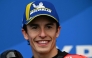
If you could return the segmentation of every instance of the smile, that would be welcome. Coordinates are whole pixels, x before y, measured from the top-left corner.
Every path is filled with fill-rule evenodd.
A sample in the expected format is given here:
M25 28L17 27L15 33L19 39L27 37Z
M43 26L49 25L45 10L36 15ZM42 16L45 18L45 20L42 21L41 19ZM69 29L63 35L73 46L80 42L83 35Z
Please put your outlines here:
M40 46L45 46L52 40L40 40L38 41L35 42Z

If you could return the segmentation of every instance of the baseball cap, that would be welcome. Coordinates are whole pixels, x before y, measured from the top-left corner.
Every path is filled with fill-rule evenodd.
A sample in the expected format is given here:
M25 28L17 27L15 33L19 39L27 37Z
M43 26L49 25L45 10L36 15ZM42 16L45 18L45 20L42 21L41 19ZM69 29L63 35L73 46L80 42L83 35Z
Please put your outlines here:
M48 16L52 18L58 22L59 22L59 18L55 8L53 4L49 2L45 1L32 1L34 2L29 2L31 3L27 4L24 14L22 23L22 27L25 23L27 25L28 24L35 18L39 16L44 15Z

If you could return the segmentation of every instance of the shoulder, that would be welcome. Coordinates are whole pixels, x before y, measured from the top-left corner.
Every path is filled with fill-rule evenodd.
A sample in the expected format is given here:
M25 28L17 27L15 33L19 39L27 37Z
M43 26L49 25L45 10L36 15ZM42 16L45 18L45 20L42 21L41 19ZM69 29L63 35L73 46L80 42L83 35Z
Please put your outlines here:
M88 58L86 56L75 54L68 54L63 58Z

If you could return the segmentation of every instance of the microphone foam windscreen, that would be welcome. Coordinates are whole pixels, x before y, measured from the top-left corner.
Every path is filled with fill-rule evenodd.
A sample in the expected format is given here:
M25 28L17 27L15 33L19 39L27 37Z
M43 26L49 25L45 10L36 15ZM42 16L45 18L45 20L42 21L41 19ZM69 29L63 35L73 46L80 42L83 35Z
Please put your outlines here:
M7 50L2 53L1 54L0 58L23 58L22 54L18 51L16 50Z

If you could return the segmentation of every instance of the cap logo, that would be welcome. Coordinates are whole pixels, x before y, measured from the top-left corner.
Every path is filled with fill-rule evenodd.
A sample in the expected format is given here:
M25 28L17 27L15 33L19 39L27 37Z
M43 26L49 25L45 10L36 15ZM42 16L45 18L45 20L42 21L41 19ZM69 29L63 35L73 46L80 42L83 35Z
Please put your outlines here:
M51 13L52 10L48 8L45 7L41 1L38 5L33 4L35 3L32 4L34 8L34 9L30 11L30 15L31 15L36 12L41 11L45 11Z
M40 2L39 5L36 6L34 3L33 6L35 8L45 8L45 5L44 7L42 2Z

